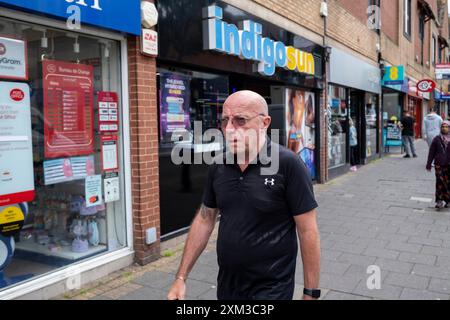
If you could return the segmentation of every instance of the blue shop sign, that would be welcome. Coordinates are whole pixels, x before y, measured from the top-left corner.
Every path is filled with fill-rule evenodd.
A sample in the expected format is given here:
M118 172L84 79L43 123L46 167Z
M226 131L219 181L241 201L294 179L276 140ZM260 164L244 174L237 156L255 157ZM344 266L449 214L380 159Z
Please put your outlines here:
M399 66L390 66L386 67L384 76L382 80L382 85L386 86L387 85L402 85L405 77L404 66L402 65Z
M20 9L31 12L44 14L50 16L65 20L71 16L74 12L68 8L75 5L80 9L81 15L81 23L82 23L135 35L140 35L141 31L141 27L140 0L129 0L125 1L117 0L0 0L0 6L8 7L14 9Z

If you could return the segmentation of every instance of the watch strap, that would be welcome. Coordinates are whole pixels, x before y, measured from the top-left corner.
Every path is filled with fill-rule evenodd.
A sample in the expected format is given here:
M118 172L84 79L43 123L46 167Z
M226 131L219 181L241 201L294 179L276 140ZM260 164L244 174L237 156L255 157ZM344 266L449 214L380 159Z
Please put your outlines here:
M304 288L303 293L305 295L306 295L310 296L316 299L320 298L321 294L321 290L317 289L310 289Z

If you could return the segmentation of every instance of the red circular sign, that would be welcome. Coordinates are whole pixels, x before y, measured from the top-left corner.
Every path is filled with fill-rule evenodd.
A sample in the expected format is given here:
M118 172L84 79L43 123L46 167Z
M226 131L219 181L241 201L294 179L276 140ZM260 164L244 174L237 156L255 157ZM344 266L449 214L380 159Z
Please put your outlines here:
M417 88L419 92L431 92L436 88L436 84L433 80L429 79L426 79L419 81L417 85Z
M0 43L0 55L2 55L6 54L6 46L2 43Z
M10 93L10 98L13 100L18 102L23 100L25 96L24 92L20 89L12 89Z

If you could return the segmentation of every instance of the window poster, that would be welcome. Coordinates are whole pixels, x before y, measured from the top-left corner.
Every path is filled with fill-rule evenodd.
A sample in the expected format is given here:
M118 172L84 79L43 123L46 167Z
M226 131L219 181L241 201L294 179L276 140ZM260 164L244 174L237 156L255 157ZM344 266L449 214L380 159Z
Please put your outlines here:
M117 172L111 172L113 173L108 173L105 175L104 182L105 203L115 202L120 200L120 182L119 177Z
M114 92L109 92L101 91L98 93L99 119L99 126L100 132L117 132L119 128L118 125L118 119L119 115L118 108L118 95Z
M102 161L103 171L106 172L116 171L119 167L118 162L118 137L111 135L101 136L102 148L101 150L102 154Z
M286 111L286 116L287 144L288 148L293 151L301 157L309 171L312 179L316 179L315 154L315 104L314 93L291 89L286 89L286 100L287 104Z
M94 176L90 176L86 177L85 184L85 191L86 207L90 207L100 205L103 203L102 196L102 176L100 175L92 175Z
M172 143L175 138L178 142L178 137L190 129L190 77L179 74L167 73L162 73L160 76L160 119L161 141L163 143Z
M44 116L46 120L44 125L45 147L44 154L46 158L71 157L76 156L89 155L94 153L94 129L93 106L94 95L93 92L93 67L88 65L49 60L43 60L43 67Z
M28 80L28 65L27 42L23 40L10 37L6 37L0 36L0 78L6 79L21 80Z
M34 183L32 141L31 110L30 105L30 92L29 87L26 83L6 82L0 82L0 207L23 202L28 202L34 200Z
M54 184L67 182L75 180L83 179L87 177L95 174L94 156L86 156L82 157L63 158L51 160L44 161L44 179L45 185L49 185Z

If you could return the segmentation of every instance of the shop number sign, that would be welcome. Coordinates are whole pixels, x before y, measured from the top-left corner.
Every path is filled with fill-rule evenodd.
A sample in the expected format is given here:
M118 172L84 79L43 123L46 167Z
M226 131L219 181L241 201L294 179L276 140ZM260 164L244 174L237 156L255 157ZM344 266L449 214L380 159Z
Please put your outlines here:
M434 81L430 79L425 79L418 82L417 87L418 91L421 92L425 93L427 92L431 92L435 89L436 85Z

